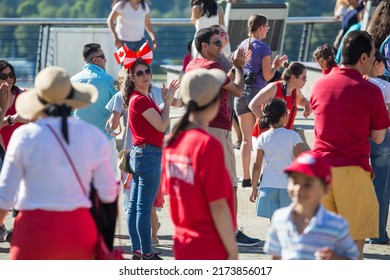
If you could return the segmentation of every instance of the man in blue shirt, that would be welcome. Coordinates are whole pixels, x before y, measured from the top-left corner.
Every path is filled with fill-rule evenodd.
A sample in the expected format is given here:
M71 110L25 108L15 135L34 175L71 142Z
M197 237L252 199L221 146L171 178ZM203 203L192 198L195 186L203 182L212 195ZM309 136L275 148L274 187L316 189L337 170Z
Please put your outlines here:
M84 45L83 54L85 64L82 71L74 75L71 79L72 82L86 83L94 85L98 89L99 95L98 100L94 103L84 108L74 110L74 116L85 121L86 122L96 126L105 134L110 142L110 144L112 151L112 157L111 161L115 174L119 174L117 166L117 153L115 137L108 133L105 128L106 122L110 115L110 111L105 108L106 105L116 92L114 85L114 78L105 72L106 61L107 61L104 53L99 43L91 43Z

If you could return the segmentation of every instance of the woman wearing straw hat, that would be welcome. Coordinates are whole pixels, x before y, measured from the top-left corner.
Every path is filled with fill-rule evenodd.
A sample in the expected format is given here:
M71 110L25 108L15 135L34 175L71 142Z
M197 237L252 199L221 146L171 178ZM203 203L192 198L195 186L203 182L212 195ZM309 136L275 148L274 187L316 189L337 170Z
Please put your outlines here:
M0 223L4 220L6 213L15 204L15 209L20 211L15 221L13 236L10 252L10 259L94 259L98 235L95 223L90 213L91 201L87 195L92 181L100 199L105 203L115 202L119 191L110 163L110 149L104 135L95 127L75 118L70 117L71 110L87 106L96 101L98 93L94 85L71 83L68 75L62 67L50 67L41 71L36 77L34 89L20 96L16 102L16 111L24 118L37 120L17 129L11 138L0 177Z
M226 75L223 71L216 69L209 70L200 68L186 73L183 77L181 83L181 97L186 107L186 112L178 124L173 130L172 135L168 140L163 156L163 176L162 185L163 189L169 196L171 217L175 226L174 241L174 259L237 259L238 253L235 236L236 223L235 218L232 184L223 160L223 150L220 142L206 131L209 122L213 120L219 111L220 98L219 94L221 86L225 81Z

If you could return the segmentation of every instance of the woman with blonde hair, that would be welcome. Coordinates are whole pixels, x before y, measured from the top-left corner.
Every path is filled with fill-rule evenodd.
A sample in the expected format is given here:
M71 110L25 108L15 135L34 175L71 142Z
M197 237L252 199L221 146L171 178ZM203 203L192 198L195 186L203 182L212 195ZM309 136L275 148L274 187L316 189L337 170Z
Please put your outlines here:
M287 60L287 55L279 57L278 54L272 62L270 46L262 41L266 36L270 28L268 20L265 16L258 14L254 14L249 17L247 25L248 27L248 38L241 42L240 47L252 52L251 57L248 62L244 65L244 72L245 84L242 96L235 98L234 108L239 120L239 124L241 128L242 136L242 140L240 154L241 152L243 176L242 187L251 187L251 182L249 169L252 147L252 131L256 120L255 116L249 108L249 104L254 97L260 90L266 86L267 82L273 78L277 70L281 67L283 62Z

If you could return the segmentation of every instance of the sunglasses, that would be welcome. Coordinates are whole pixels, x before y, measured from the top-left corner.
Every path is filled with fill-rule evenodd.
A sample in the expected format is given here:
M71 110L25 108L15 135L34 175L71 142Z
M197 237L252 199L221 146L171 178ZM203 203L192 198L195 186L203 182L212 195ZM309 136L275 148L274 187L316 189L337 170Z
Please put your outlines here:
M222 45L222 41L220 40L218 40L214 42L209 41L211 42L209 43L212 43L216 45L217 47L221 47Z
M144 75L151 75L151 70L149 69L147 69L144 71L141 70L136 72L135 75L138 77L140 77Z
M9 74L4 73L0 74L0 80L7 80L7 78L14 79L16 78L16 76L14 72L10 72Z
M105 55L103 54L101 55L93 57L96 58L100 58L105 59ZM92 57L92 59L93 59L93 58Z

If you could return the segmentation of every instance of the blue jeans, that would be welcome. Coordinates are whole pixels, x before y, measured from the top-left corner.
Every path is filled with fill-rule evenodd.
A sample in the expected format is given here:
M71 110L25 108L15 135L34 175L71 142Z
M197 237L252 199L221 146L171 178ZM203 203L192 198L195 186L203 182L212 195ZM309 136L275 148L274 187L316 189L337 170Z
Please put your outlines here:
M151 240L151 232L150 213L159 188L161 172L161 166L162 148L147 144L143 147L139 146L134 146L132 149L130 163L133 173L132 183L130 193L130 197L128 215L128 228L132 244L132 251L140 251L144 254L152 253Z
M123 45L124 43L128 48L129 49L134 50L132 51L137 52L142 45L146 42L146 38L145 37L139 41L122 41Z
M374 171L375 175L373 182L379 205L379 238L371 239L371 241L378 242L385 242L390 241L386 231L388 216L390 197L390 133L387 129L384 141L380 145L373 143L375 142L370 141L370 158L372 167Z

